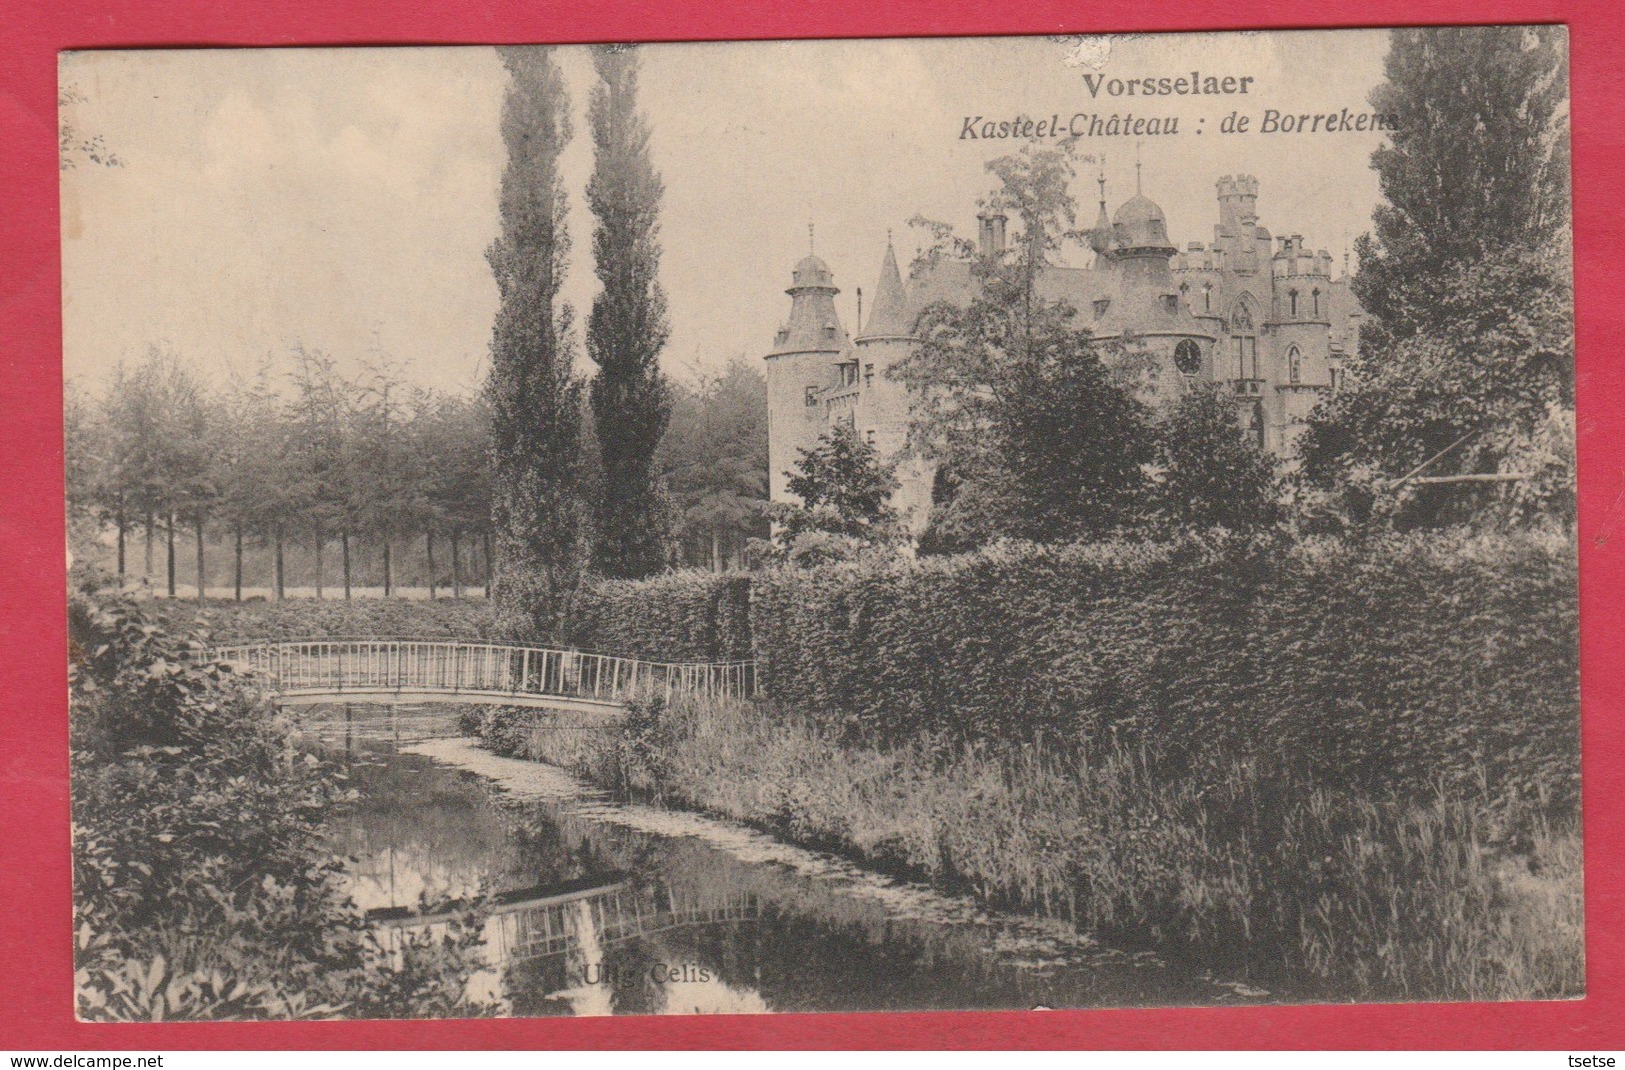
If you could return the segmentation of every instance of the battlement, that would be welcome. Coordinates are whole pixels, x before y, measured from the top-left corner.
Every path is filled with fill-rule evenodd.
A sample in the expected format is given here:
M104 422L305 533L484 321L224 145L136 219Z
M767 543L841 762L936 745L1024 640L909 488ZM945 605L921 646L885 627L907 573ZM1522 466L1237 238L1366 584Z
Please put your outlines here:
M1271 268L1273 277L1303 276L1330 279L1332 271L1332 256L1324 249L1312 251L1304 245L1304 236L1300 234L1278 237L1280 245L1272 258Z
M1187 251L1178 254L1173 258L1171 269L1177 272L1223 271L1227 262L1224 250L1216 245L1210 249L1197 242L1191 242Z
M1256 177L1246 174L1239 174L1234 176L1226 175L1218 179L1216 184L1218 196L1221 200L1229 198L1257 198L1260 185Z

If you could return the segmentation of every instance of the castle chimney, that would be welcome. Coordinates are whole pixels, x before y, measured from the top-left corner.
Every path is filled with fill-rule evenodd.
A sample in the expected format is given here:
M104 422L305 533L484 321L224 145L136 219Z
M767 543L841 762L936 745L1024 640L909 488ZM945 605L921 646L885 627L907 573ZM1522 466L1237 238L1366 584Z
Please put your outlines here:
M985 211L978 214L979 230L979 250L981 257L990 258L1001 254L1005 250L1007 217L1002 213Z

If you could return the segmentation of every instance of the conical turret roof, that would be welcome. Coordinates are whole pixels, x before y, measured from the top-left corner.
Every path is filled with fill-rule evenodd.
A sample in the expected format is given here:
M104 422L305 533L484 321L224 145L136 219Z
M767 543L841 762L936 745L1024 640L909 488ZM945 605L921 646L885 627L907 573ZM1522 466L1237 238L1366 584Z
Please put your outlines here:
M876 292L876 299L860 338L909 337L912 333L915 317L909 305L893 247L889 239Z

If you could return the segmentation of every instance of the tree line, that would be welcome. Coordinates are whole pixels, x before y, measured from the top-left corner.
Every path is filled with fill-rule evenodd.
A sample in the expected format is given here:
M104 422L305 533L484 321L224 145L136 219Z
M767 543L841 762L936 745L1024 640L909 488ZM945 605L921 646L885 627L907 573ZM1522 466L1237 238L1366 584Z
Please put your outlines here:
M122 586L132 572L131 536L141 532L142 575L152 575L154 552L161 539L165 590L174 597L179 573L190 572L200 598L208 586L210 536L230 544L233 595L241 599L245 582L284 597L288 584L287 551L295 543L308 550L309 573L298 578L322 596L331 586L351 598L363 552L374 555L374 573L388 596L400 585L397 559L404 543L421 540L425 562L418 576L431 590L444 585L460 598L465 584L484 584L490 531L489 412L482 400L413 387L387 362L375 363L359 376L344 376L333 358L310 348L296 347L282 367L268 362L251 378L215 388L178 354L155 345L139 360L119 365L98 394L70 385L65 412L70 524L91 534L111 527L115 570ZM270 576L245 576L245 548L268 550ZM190 541L193 559L188 569L177 540Z
M491 415L483 393L460 395L414 387L386 364L346 376L330 356L301 346L265 364L248 380L214 385L181 355L156 345L93 388L70 381L65 393L65 451L70 533L77 557L106 557L121 586L157 574L159 586L174 597L178 585L266 589L276 598L295 586L350 597L355 587L380 587L393 596L405 585L457 596L488 583L491 564ZM767 444L764 378L756 366L740 358L713 372L670 384L671 417L654 462L671 532L660 567L738 568L748 563L751 542L766 535ZM596 460L589 449L583 461L588 484L595 483ZM222 582L221 553L230 564Z

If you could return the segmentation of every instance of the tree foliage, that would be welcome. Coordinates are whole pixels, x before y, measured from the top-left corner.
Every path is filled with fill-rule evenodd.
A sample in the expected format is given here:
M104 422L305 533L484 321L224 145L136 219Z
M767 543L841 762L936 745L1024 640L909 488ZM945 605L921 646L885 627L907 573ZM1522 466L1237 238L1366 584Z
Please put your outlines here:
M1252 533L1271 527L1282 520L1281 489L1273 458L1246 436L1237 423L1234 402L1215 384L1194 389L1175 402L1159 426L1157 456L1160 477L1153 494L1158 520L1171 531L1218 528L1240 533Z
M360 565L364 543L376 548L371 564L381 564L382 547L409 534L482 540L490 525L489 411L484 400L412 388L395 378L382 383L374 369L357 377L344 375L334 357L297 345L286 358L266 361L253 376L212 389L164 369L179 357L163 352L120 370L96 393L77 386L67 395L69 509L79 520L75 556L94 560L106 526L120 546L149 514L162 542L171 512L212 541L223 537L252 551L275 550L285 537L302 540L316 559L298 581L320 586L321 547L337 537ZM471 575L472 552L454 575L450 559L435 565L448 571L415 578L431 584L442 574L456 586ZM274 564L267 575L247 577L251 585L277 586ZM239 590L245 577L231 576Z
M775 538L783 557L795 563L808 564L851 557L864 551L893 545L902 537L897 515L889 503L897 484L891 467L845 423L836 424L810 447L801 449L797 470L788 473L787 489L799 500L771 505L769 514L778 526Z
M654 460L670 416L669 390L657 360L668 336L665 295L659 283L658 209L664 187L649 158L649 129L637 106L639 55L632 46L597 46L592 51L597 80L588 110L597 163L585 194L598 223L592 236L596 271L602 287L593 304L587 327L587 353L599 367L589 392L600 458L600 479L595 495L594 570L615 578L638 578L664 569L669 556L668 510Z
M1551 428L1572 421L1573 388L1567 128L1567 60L1564 30L1554 26L1395 30L1386 63L1387 81L1372 94L1374 106L1398 115L1398 127L1372 158L1384 194L1370 235L1362 238L1354 288L1369 316L1348 369L1348 388L1319 406L1301 443L1304 476L1315 486L1339 492L1356 517L1375 513L1405 524L1514 519L1536 513L1572 511L1572 442L1565 448L1553 440ZM1435 485L1427 479L1464 475L1505 477L1499 481Z
M501 232L487 253L501 300L493 332L488 392L492 415L493 514L497 548L497 596L515 608L553 621L584 571L583 507L579 474L582 384L572 368L571 309L558 303L570 245L559 157L571 134L568 94L550 48L516 47L499 50L511 78L500 121L507 155L500 196Z
M1393 29L1382 82L1371 94L1373 109L1397 117L1396 127L1372 157L1383 199L1373 214L1374 232L1362 240L1355 291L1371 320L1361 331L1366 352L1383 353L1395 342L1454 316L1443 281L1450 273L1504 251L1540 249L1566 231L1569 223L1568 84L1566 31L1562 26L1480 26Z
M467 981L479 964L480 919L461 919L445 934L415 937L397 951L377 940L347 891L342 862L334 857L326 816L353 797L341 770L296 746L291 729L231 666L201 658L205 635L169 635L126 599L81 592L69 604L76 991L78 1011L86 1019L105 1021L447 1016L491 1013L467 998Z
M1076 232L1076 207L1068 189L1076 157L1068 142L1057 148L1028 148L988 163L1000 187L982 202L984 209L1013 215L1020 228L1007 250L977 253L969 266L976 292L967 304L939 303L923 310L915 329L922 343L892 370L916 398L909 449L938 462L942 471L932 519L924 541L926 549L963 549L1003 537L1053 541L1097 537L1133 522L1144 487L1143 465L1151 459L1150 413L1132 392L1133 371L1141 362L1141 349L1133 339L1094 340L1069 303L1041 295L1038 276ZM936 258L970 252L938 224Z
M765 378L755 364L736 357L719 375L703 376L692 386L674 385L671 423L658 454L658 467L671 496L675 514L679 554L682 563L708 566L719 570L728 562L738 564L750 540L767 538L768 436Z

